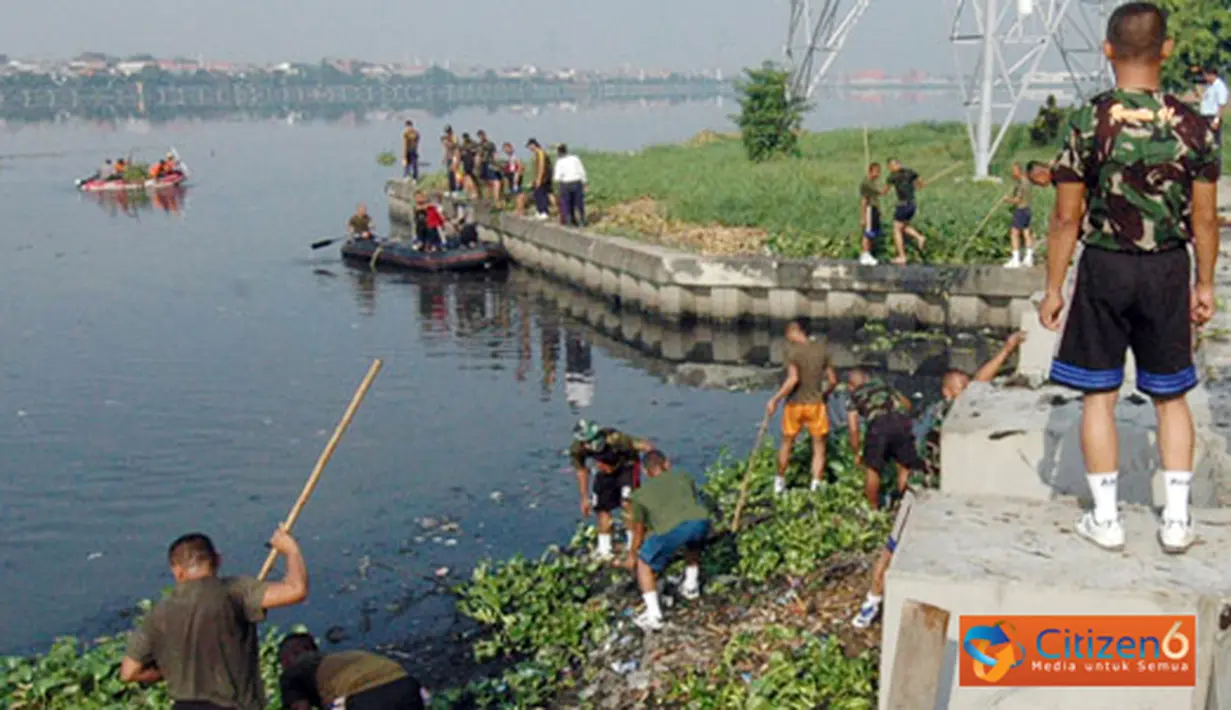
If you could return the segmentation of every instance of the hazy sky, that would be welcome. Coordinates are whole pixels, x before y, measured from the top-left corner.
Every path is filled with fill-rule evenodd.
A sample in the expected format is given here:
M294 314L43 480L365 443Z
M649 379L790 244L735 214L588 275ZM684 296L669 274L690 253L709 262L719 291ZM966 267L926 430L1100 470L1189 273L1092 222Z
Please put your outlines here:
M0 54L64 58L86 50L123 54L147 52L161 56L177 54L246 61L317 60L326 55L385 61L430 60L496 66L536 63L543 66L610 67L626 64L687 70L719 67L730 70L780 56L788 19L788 0L462 0L429 2L420 0L6 0L0 28ZM949 0L877 0L863 17L837 66L841 69L880 68L897 72L915 68L948 72L952 66L946 38Z

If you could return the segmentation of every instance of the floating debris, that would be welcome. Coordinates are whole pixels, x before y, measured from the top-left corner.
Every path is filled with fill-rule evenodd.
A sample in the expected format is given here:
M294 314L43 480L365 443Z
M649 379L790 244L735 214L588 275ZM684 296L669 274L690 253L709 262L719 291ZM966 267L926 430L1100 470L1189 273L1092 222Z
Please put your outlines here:
M489 497L492 501L497 502L501 502L504 497L504 493L498 490L492 492Z
M87 561L91 561L103 557L104 553L100 552L93 552L86 557Z
M450 567L439 567L435 572L436 577L444 577L448 575L450 571Z

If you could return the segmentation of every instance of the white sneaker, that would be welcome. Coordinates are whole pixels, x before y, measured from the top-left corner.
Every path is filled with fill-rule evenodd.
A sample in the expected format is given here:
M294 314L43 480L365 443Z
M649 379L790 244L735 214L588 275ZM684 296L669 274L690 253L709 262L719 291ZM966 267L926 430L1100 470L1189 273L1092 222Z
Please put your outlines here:
M786 485L785 478L781 477L775 477L774 482L774 495L783 495L786 491Z
M651 616L648 611L642 613L633 619L633 623L642 630L646 632L658 631L663 629L664 623L661 616Z
M1015 269L1020 268L1022 264L1017 254L1014 254L1010 260L1003 265L1004 268L1009 269Z
M1021 263L1023 267L1030 268L1034 267L1034 254L1032 250L1027 250L1023 259Z
M1125 533L1119 518L1103 523L1097 522L1091 510L1085 513L1076 523L1076 530L1079 535L1089 541L1107 550L1116 551L1123 549L1125 542Z
M867 266L874 266L878 264L878 261L868 252L862 252L859 258L859 264Z
M1158 538L1164 552L1170 554L1183 554L1194 544L1196 537L1191 519L1184 521L1162 521L1158 531Z
M873 602L865 599L858 612L851 622L852 626L859 629L865 629L869 627L879 615L880 609L880 602Z
M537 213L535 217L536 220L541 221L545 221L549 218L547 214L543 213Z
M810 486L810 492L816 492L822 488L822 481L816 479L812 479Z
M681 585L679 588L680 593L683 598L690 601L698 599L701 595L699 584L695 586Z

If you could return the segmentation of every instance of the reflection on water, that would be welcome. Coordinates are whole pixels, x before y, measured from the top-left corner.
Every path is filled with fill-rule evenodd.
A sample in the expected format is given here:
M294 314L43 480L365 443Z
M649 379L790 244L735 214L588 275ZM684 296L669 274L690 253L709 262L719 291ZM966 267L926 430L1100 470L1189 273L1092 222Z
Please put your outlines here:
M81 192L81 199L95 203L112 218L123 217L137 219L143 211L159 211L172 216L180 216L184 209L187 187L176 187L151 191L139 190L104 192Z

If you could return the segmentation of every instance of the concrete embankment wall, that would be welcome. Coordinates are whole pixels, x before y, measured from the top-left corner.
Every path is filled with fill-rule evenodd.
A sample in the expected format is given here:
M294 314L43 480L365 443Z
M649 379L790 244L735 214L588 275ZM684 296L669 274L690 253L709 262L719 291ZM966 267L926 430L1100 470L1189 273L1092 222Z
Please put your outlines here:
M708 257L628 239L602 235L480 208L477 218L485 238L503 243L518 264L556 277L602 297L642 309L670 321L708 321L724 323L805 318L864 318L882 320L901 318L927 325L957 328L1014 328L1031 306L1029 297L1043 286L1043 269L1006 270L997 265L947 266L861 266L853 261L828 261L813 259L783 259L770 256ZM392 221L410 222L413 188L407 183L391 180L387 190Z

